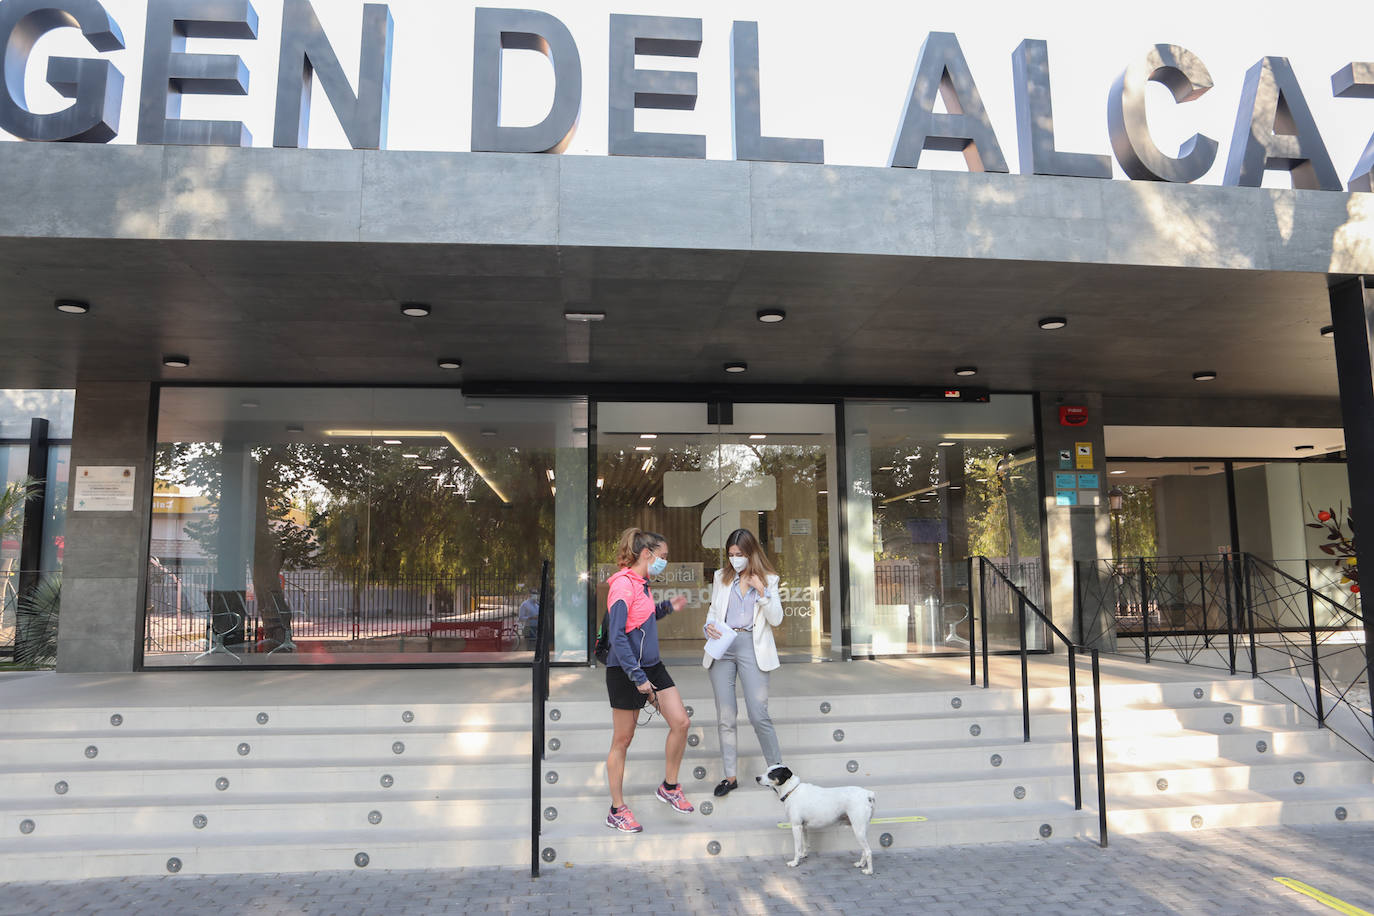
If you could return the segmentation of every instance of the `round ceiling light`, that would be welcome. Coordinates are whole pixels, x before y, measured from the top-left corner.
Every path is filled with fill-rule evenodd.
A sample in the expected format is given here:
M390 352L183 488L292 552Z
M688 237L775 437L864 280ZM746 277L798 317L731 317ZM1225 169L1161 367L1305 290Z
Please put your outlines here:
M461 368L462 364L461 360L454 358L440 358L437 362L438 368L446 370L456 370Z
M756 316L758 321L764 323L779 323L785 320L786 314L783 309L772 308L768 309L761 309L757 311Z
M1330 338L1334 337L1334 325L1325 325L1320 330L1320 336L1324 338Z
M748 368L747 363L743 362L728 362L723 365L724 372L736 374L746 372Z
M417 302L406 302L401 304L400 309L403 315L414 318L430 316L431 310L429 305Z
M90 310L90 304L84 301L71 299L59 299L54 302L54 306L57 311L67 314L87 314Z
M1063 328L1067 325L1067 318L1060 316L1052 316L1040 319L1038 323L1039 328L1046 330L1051 330Z
M1294 448L1295 451L1303 451L1314 450L1316 446L1309 444L1304 444L1300 445L1296 445Z
M957 376L964 377L976 376L978 369L974 366L964 366L960 367L956 367L953 373Z
M1217 372L1213 370L1205 370L1193 373L1192 378L1196 381L1211 381L1217 379Z
M162 363L165 367L172 368L188 368L190 363L189 357L182 355L167 355L163 357Z

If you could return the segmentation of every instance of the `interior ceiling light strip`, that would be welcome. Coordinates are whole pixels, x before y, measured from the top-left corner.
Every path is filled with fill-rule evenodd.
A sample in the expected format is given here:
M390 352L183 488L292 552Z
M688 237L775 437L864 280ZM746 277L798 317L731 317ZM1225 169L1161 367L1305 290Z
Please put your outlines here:
M454 433L444 430L418 430L414 429L398 430L335 429L322 431L324 436L346 438L364 438L385 437L402 439L421 437L427 438L442 437L454 448L503 503L510 504L510 499L495 483L488 472L468 451L459 441Z

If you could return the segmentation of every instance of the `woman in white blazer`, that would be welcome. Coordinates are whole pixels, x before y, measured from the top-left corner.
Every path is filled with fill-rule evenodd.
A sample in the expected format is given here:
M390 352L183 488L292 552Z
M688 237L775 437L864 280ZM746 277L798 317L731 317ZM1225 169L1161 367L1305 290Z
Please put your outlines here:
M721 798L738 786L736 728L736 679L742 684L748 717L758 739L767 766L781 764L781 753L768 709L769 673L780 665L772 630L784 620L779 594L779 579L752 532L737 528L726 540L729 565L715 572L704 632L708 638L716 638L728 628L736 631L736 637L718 660L705 653L702 665L707 668L715 697L724 777L714 790L714 795Z

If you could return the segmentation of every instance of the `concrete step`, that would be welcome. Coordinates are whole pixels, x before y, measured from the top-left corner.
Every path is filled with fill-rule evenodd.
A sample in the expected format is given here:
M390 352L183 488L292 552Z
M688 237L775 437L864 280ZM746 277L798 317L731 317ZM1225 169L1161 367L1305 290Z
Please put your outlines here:
M1344 821L1366 823L1374 819L1374 786L1366 784L1342 786L1292 786L1261 791L1237 789L1187 794L1151 796L1108 796L1107 805L1109 830L1117 833L1182 832L1194 829L1248 826L1306 825Z
M225 729L250 733L269 729L304 730L402 727L406 726L459 729L476 728L529 728L531 711L528 703L467 702L458 704L393 704L210 706L141 706L24 708L0 710L0 735L20 733L85 734L117 734L121 730L178 731Z

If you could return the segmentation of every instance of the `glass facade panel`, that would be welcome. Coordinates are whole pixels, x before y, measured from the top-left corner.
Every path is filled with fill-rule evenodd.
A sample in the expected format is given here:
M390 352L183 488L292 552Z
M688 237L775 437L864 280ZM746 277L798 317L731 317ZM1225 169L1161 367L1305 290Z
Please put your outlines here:
M966 556L985 555L1009 575L1032 601L1043 607L1038 467L1031 396L1001 395L987 403L849 402L845 404L850 623L852 649L855 657L960 652L968 651L970 597ZM988 627L993 643L1019 643L1015 619L1006 602L990 600ZM1030 647L1044 646L1040 628L1027 621Z
M576 400L473 400L451 390L167 388L161 394L144 647L146 665L230 664L302 665L528 661L542 559L551 561L556 660L586 659L586 401Z

